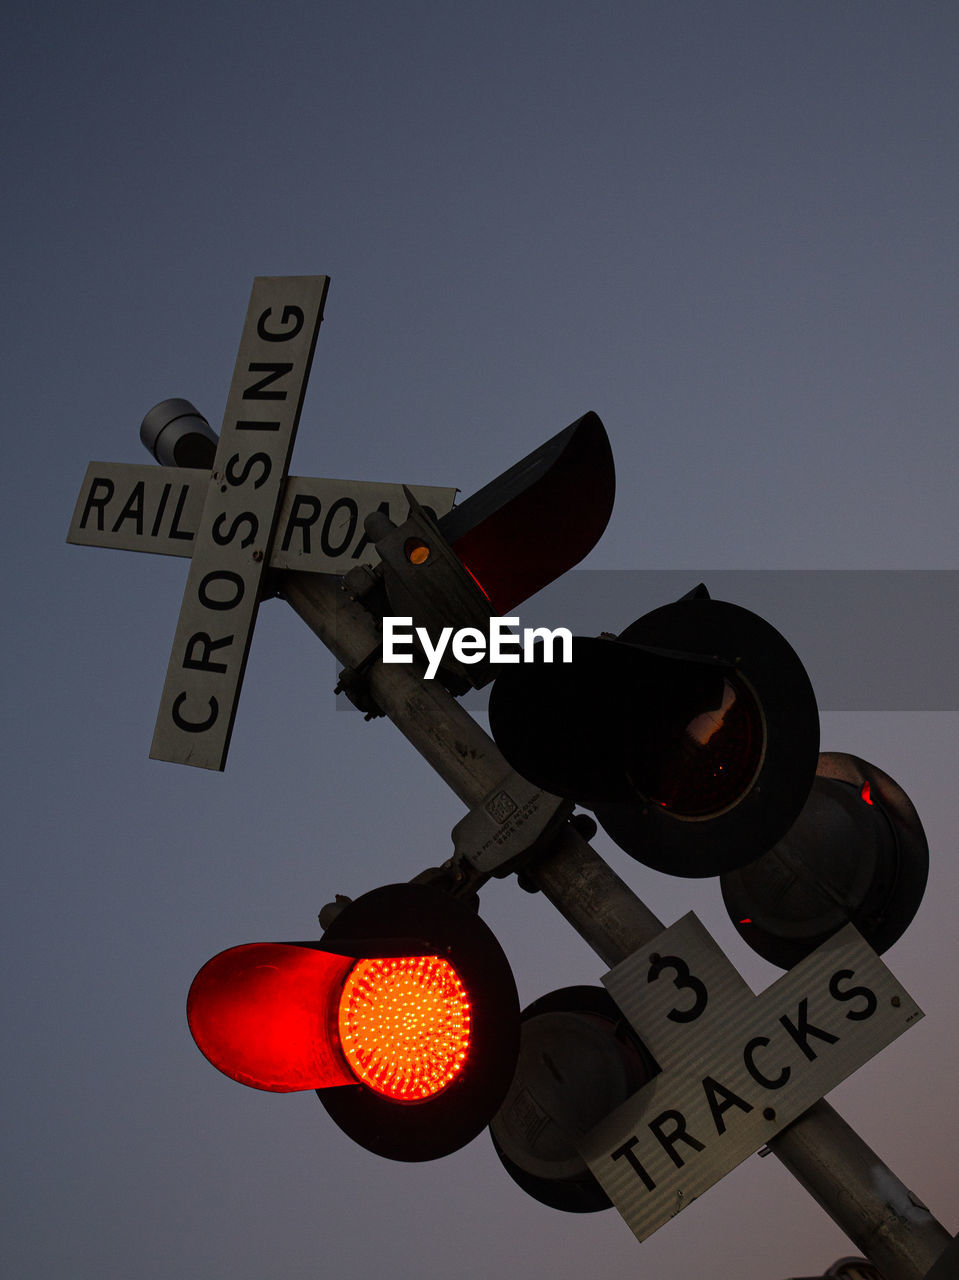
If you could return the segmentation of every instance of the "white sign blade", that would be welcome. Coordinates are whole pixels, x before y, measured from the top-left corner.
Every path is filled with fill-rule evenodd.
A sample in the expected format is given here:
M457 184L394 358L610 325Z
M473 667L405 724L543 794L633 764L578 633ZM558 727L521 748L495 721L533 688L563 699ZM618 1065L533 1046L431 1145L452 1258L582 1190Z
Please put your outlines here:
M91 462L87 469L66 540L70 543L189 557L192 553L208 487L208 473L189 468L169 468L146 464Z
M279 507L312 360L329 281L327 277L257 277L253 287L213 467L208 483L151 749L153 758L221 770L224 766Z
M208 473L186 468L165 468L153 464L89 463L67 538L68 543L188 557L192 555L208 486ZM343 574L360 562L377 560L363 530L366 517L379 510L395 523L405 521L409 506L401 484L289 476L284 489L270 557L270 568ZM450 487L409 485L410 490L419 503L440 517L451 511L457 490Z

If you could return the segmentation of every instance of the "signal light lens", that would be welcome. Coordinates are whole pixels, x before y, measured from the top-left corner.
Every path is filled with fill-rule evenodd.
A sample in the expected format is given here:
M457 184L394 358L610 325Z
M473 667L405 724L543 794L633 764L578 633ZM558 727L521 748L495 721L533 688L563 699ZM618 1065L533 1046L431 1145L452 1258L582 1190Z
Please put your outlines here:
M338 1027L342 1051L358 1080L376 1092L396 1101L416 1102L441 1092L453 1082L466 1061L470 1040L470 1004L464 987L451 963L437 956L373 958L359 961L346 979L339 1002Z
M406 557L411 564L418 566L424 564L430 557L430 548L425 542L417 538L410 538L405 542L404 550Z
M739 802L752 786L762 761L764 746L762 714L754 695L740 679L730 675L723 677L719 689L713 679L691 703L671 708L662 716L651 735L647 720L632 746L627 739L626 773L635 790L670 812L687 819L718 814Z
M320 1090L319 1101L333 1120L350 1138L379 1155L402 1161L431 1160L460 1149L486 1127L500 1105L513 1078L519 1047L519 1002L509 965L495 937L472 907L431 885L411 883L383 886L349 903L334 917L320 945L364 961L415 956L427 960L423 972L436 975L426 985L427 991L439 980L438 1007L445 1009L436 1042L444 1046L438 1056L457 1068L447 1084L440 1070L437 1091L408 1099L379 1091L367 1080L345 1089ZM335 1015L331 1030L342 1046ZM433 997L416 996L429 1009ZM458 1057L468 1036L464 1057Z

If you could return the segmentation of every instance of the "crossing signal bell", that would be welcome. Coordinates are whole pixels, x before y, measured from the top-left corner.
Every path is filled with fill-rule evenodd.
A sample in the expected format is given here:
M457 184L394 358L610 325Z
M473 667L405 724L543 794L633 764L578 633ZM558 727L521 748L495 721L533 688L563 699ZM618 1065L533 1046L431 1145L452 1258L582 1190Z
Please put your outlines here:
M208 471L212 469L218 440L218 436L203 416L190 401L180 398L163 401L154 406L143 419L140 430L141 441L160 465L186 467Z
M243 1084L274 1093L315 1089L330 1115L353 1139L374 1152L398 1160L425 1160L448 1154L474 1138L493 1117L512 1079L519 1045L519 1006L509 966L492 933L469 908L430 886L402 884L380 888L346 905L318 943L252 943L228 949L211 959L194 978L187 1004L188 1025L200 1050L220 1071Z

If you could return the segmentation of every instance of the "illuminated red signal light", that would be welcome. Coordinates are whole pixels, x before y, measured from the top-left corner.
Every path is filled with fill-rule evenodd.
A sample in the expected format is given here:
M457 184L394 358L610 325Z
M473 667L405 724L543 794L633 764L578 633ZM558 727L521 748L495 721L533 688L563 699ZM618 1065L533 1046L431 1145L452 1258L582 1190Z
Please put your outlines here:
M260 943L235 947L211 959L196 977L187 1002L188 1022L199 1049L221 1072L243 1084L274 1093L362 1083L386 1097L414 1103L448 1088L466 1061L470 1040L469 997L451 963L437 956L406 956L358 960L295 944Z
M320 942L247 944L224 951L205 964L192 983L187 1005L189 1028L203 1055L225 1075L245 1085L274 1093L315 1089L327 1112L350 1137L378 1154L401 1160L431 1159L452 1152L476 1136L493 1117L511 1081L519 1047L519 1006L510 968L494 936L471 908L428 885L400 884L372 891L343 908Z
M452 964L437 956L375 958L357 962L346 979L338 1003L338 1027L341 1049L357 1079L385 1097L412 1103L432 1096L451 1085L467 1059L470 1041L470 1007L467 993Z

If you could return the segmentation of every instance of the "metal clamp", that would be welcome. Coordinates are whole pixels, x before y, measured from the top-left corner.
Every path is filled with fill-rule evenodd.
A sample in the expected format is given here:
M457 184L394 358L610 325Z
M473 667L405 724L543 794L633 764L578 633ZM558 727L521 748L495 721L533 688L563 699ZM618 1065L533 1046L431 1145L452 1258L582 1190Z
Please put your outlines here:
M454 867L465 865L484 878L503 877L519 869L538 853L544 842L550 839L569 817L574 807L573 802L543 791L514 771L509 774L453 828Z

